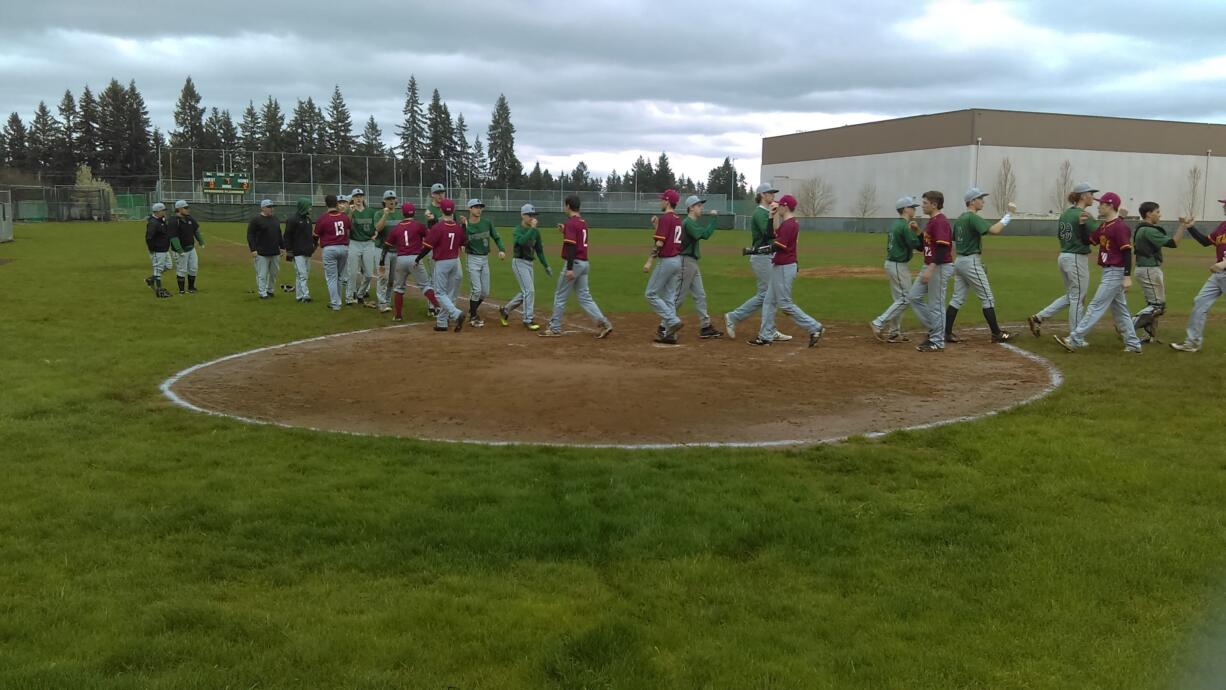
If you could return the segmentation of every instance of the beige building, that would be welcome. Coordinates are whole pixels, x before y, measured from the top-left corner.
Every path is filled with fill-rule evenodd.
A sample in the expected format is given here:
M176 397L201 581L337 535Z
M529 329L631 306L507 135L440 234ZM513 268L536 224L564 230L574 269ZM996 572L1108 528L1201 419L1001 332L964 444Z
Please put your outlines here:
M992 194L985 213L995 215L1011 197L1023 214L1046 215L1060 212L1068 189L1078 181L1087 181L1104 191L1116 191L1132 213L1144 201L1158 201L1169 220L1190 211L1198 218L1218 218L1217 199L1226 198L1226 125L973 109L763 138L761 178L798 197L805 216L882 217L892 216L894 199L934 189L946 194L946 210L961 210L963 192L972 185Z

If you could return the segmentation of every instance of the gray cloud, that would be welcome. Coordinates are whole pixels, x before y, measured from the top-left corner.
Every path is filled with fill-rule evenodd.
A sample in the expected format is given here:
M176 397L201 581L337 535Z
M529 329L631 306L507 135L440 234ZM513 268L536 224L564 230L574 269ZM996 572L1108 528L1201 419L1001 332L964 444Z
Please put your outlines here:
M1226 113L1220 97L1226 70L1194 65L1226 53L1215 48L1218 27L1226 25L1226 2L1198 0L1124 8L1107 0L1087 0L1073 7L1054 0L1013 3L973 0L862 0L850 5L782 0L764 10L741 2L504 2L489 0L422 5L387 1L367 2L343 17L344 4L304 0L291 4L212 2L206 12L199 3L176 0L118 5L77 0L49 0L11 25L0 49L0 109L29 117L40 99L53 105L67 87L77 93L85 82L100 90L111 77L137 80L156 124L167 130L183 78L191 73L208 106L227 108L237 117L247 102L274 95L288 112L298 97L324 102L339 83L358 125L373 114L389 139L399 121L406 79L414 73L426 92L438 87L453 114L464 112L472 134L484 134L493 101L504 92L511 102L521 146L528 154L555 158L609 152L673 153L716 160L726 155L753 161L759 150L758 137L838 122L973 107L985 107L1221 121Z

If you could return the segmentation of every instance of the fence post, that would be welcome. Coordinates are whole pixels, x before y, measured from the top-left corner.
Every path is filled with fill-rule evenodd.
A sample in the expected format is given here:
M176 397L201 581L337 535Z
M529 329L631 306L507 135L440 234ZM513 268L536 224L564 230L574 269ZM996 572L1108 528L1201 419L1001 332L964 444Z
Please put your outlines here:
M313 166L313 154L308 154L309 158L309 166L310 188L310 195L313 202L314 198L314 189Z
M251 189L253 200L255 199L256 181L256 163L255 152L251 151L251 175L250 177Z
M369 192L370 183L369 170L369 156L365 156L365 180L364 189Z
M338 187L339 193L343 194L342 164L343 155L337 154L338 162Z
M281 175L282 197L281 199L282 203L287 203L286 194L285 171L285 155L282 151L281 158Z
M189 148L191 159L190 182L191 180L191 200L195 202L194 187L194 148Z

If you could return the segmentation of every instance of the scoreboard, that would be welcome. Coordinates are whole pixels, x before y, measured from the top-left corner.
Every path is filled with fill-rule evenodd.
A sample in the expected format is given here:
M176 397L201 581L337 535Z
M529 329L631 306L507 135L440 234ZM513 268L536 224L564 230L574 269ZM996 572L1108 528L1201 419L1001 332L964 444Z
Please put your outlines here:
M250 190L250 180L247 174L230 172L204 172L202 180L203 192L207 194L244 194Z

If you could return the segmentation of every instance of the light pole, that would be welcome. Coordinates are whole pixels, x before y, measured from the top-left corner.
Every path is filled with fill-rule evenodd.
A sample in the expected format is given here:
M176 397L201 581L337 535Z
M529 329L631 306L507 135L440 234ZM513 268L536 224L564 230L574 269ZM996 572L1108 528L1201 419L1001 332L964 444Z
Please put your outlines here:
M733 190L737 178L735 164L736 159L731 159L730 183L728 201L728 209L731 214L732 211L732 202L734 197Z

